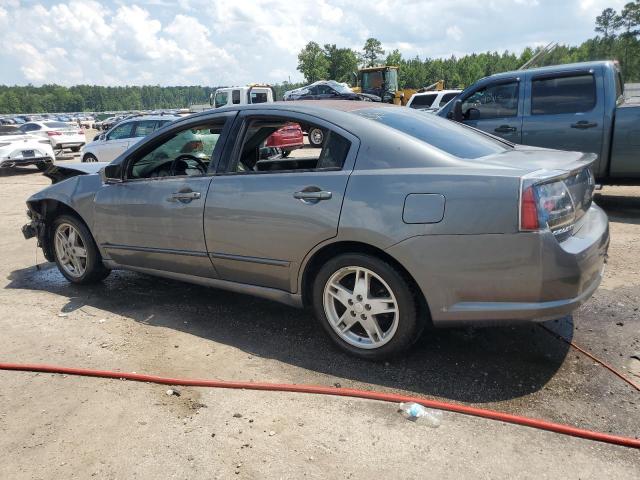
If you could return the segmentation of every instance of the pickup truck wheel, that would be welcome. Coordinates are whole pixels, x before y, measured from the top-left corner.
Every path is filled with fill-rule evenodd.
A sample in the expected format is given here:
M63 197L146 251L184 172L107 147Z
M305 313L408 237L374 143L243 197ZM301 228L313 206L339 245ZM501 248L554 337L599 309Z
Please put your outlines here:
M315 279L313 289L313 304L316 316L324 330L341 349L350 354L362 358L373 360L382 360L407 350L418 338L422 330L422 325L418 317L417 303L408 281L390 264L374 256L354 253L337 256L326 263L320 270Z
M50 239L55 260L59 270L71 283L80 284L89 284L99 282L108 276L110 272L103 264L101 256L90 232L83 222L73 215L61 215L54 220L50 229L51 233Z
M321 147L324 139L324 134L321 128L312 128L308 133L308 137L310 145L317 148Z
M82 159L82 162L96 162L98 161L96 157L92 154L88 153L84 155Z

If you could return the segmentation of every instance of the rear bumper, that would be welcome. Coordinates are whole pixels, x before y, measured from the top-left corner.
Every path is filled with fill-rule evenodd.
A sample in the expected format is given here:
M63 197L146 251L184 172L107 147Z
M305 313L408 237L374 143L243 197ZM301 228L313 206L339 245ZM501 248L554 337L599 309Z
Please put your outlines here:
M12 159L8 159L0 160L0 168L10 168L24 166L37 165L43 163L47 163L52 164L54 160L50 157L44 156L46 157L32 157Z
M429 305L433 323L438 326L474 323L491 324L524 321L541 321L561 317L570 313L591 297L601 282L609 243L608 218L600 208L593 205L577 227L572 237L560 242L550 232L522 233L499 235L447 235L414 237L387 250L407 268L422 290Z

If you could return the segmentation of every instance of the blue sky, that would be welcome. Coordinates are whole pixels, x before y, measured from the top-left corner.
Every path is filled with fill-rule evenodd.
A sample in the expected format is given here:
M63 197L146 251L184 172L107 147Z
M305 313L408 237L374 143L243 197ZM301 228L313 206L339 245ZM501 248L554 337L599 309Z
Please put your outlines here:
M521 51L525 46L545 44L552 41L577 45L592 36L595 17L607 6L620 10L626 1L608 0L442 0L437 1L379 0L368 2L349 0L232 0L4 0L0 0L0 29L3 33L3 46L0 50L0 84L55 83L64 85L85 84L118 85L227 85L302 79L296 69L298 52L309 40L360 49L366 38L373 36L381 40L386 51L398 48L405 56L440 57L492 50Z

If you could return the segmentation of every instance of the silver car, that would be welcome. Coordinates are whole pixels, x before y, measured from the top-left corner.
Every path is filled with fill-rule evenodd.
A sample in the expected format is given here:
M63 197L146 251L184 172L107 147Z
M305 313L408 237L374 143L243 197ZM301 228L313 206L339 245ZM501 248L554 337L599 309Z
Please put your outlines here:
M594 155L517 146L474 129L405 108L372 102L314 101L228 107L183 118L153 133L109 163L80 164L77 175L53 185L27 199L31 222L22 229L27 238L37 236L45 255L71 283L84 284L103 280L112 269L121 268L264 297L298 307L311 306L323 328L341 349L363 358L381 359L405 350L416 341L427 323L437 326L543 320L566 315L590 297L600 283L609 240L608 218L592 201L594 182L590 167ZM263 147L270 134L291 122L322 128L325 137L321 149L305 148L284 159Z

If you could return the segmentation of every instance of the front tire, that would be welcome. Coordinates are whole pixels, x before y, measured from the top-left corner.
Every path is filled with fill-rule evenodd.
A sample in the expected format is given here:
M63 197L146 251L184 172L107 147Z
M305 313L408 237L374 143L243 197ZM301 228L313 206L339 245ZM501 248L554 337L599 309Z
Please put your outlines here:
M340 255L328 261L319 271L314 281L313 290L313 305L317 319L330 338L345 352L358 357L373 360L382 360L406 351L420 336L424 323L418 316L417 302L409 281L394 266L375 256L354 253Z
M51 235L50 239L55 261L59 270L68 281L75 284L89 284L98 282L109 276L110 270L104 266L100 253L90 232L84 223L75 216L71 215L61 215L54 220L51 227Z
M93 154L87 153L89 154L85 154L82 159L82 162L98 162L98 160Z

